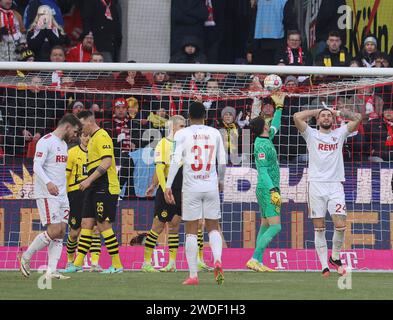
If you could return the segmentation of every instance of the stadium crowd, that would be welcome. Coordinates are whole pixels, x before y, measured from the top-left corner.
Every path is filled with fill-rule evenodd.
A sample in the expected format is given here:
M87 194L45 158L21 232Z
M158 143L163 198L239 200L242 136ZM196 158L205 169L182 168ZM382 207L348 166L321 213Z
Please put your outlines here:
M274 109L271 99L254 93L263 89L264 74L212 74L201 72L186 74L128 72L99 74L94 80L64 72L56 71L45 76L45 73L29 73L29 83L24 87L2 84L0 88L0 128L2 153L27 159L34 157L35 143L55 127L56 122L67 112L77 113L85 109L94 111L97 123L112 135L120 172L120 185L126 187L125 196L139 195L134 179L136 167L143 171L140 151L152 142L149 129L156 129L165 135L165 123L170 116L178 114L187 117L188 103L201 100L207 111L207 124L221 129L231 165L241 165L250 150L246 148L246 135L250 119L262 113L267 119L272 117ZM305 46L297 22L294 1L278 0L268 7L264 1L172 0L171 15L171 63L222 63L311 66L344 66L374 68L389 67L393 60L393 49L389 54L379 51L380 45L377 38L370 34L364 37L359 53L353 58L345 46L345 33L337 29L337 9L344 1L322 1L316 32L317 47L312 55ZM122 38L119 0L96 0L74 1L37 0L23 1L0 0L0 61L103 62L118 62ZM283 90L287 91L281 129L274 142L278 149L279 158L281 163L304 163L307 159L305 142L293 125L293 113L309 108L320 108L323 103L336 109L349 109L362 113L363 119L357 135L349 137L344 148L346 161L391 161L393 153L393 120L392 85L368 86L331 95L309 93L311 87L342 80L319 76L307 77L283 76ZM347 121L339 118L336 125ZM232 21L227 19L233 13Z

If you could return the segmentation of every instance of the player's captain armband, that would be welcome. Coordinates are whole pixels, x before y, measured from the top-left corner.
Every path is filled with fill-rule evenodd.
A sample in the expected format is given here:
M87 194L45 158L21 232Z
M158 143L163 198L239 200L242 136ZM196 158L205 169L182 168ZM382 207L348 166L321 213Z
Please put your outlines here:
M44 155L43 154L42 152L36 152L36 155L34 155L38 158L40 158Z
M266 158L265 153L259 153L258 155L258 159L263 160Z

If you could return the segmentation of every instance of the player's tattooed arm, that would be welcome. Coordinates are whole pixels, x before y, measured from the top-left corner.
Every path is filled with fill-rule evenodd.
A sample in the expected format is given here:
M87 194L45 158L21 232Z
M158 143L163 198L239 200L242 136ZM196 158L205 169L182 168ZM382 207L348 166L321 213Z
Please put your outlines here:
M86 179L80 183L79 187L82 191L86 189L96 180L100 177L107 172L112 163L112 157L106 157L102 159L100 164L92 174Z
M348 110L344 110L337 114L337 115L341 116L349 120L347 127L349 132L353 132L357 130L360 123L361 123L362 119L362 115L359 113L352 112Z

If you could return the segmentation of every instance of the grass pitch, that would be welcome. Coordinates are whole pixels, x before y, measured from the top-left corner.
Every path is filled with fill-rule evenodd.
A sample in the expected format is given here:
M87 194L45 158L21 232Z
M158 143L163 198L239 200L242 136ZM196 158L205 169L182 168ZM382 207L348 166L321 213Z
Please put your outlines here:
M41 275L34 271L30 278L25 280L19 272L0 272L0 299L35 300L49 299L92 300L100 299L107 300L113 299L148 300L199 300L206 299L233 300L294 299L298 300L359 299L393 299L393 273L352 273L352 289L340 290L338 286L338 274L332 273L328 279L323 279L319 273L282 272L272 273L237 272L225 272L225 284L219 286L214 282L213 273L199 273L200 283L198 287L182 286L182 282L187 276L187 272L149 274L140 272L126 272L122 274L106 275L88 272L71 274L71 279L65 280L53 280L51 290L45 290L39 289L37 283Z

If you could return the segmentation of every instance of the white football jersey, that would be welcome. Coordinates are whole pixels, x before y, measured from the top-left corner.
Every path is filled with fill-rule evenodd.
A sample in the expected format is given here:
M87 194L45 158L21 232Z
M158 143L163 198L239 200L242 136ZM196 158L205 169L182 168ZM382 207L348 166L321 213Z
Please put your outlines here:
M183 162L183 183L182 192L208 192L214 190L218 190L218 180L216 166L217 163L222 164L226 164L226 158L224 146L220 132L216 129L205 125L193 125L176 132L174 139L174 152L173 156L176 163Z
M50 133L41 138L36 145L36 150L34 160L34 166L41 165L44 174L45 174L49 181L45 181L42 180L35 171L34 186L34 194L36 199L43 198L48 198L67 197L66 190L66 169L68 154L68 150L66 142L60 139L52 133ZM46 184L50 181L56 185L59 189L59 193L57 197L50 194L47 189Z
M308 181L323 182L341 182L345 181L345 175L342 148L345 141L349 134L347 125L343 125L327 134L321 132L308 126L306 130L302 134L302 135L307 143L307 147L309 152Z

